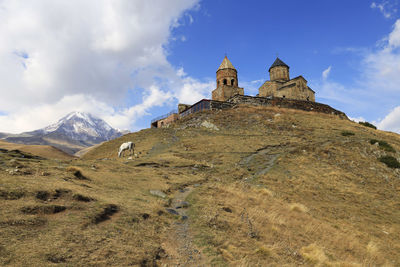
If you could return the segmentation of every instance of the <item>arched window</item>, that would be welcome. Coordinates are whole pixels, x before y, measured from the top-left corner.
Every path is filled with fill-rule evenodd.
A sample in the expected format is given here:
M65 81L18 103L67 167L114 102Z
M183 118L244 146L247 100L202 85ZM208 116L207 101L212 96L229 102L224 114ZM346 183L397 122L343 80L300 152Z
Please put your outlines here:
M227 80L225 78L223 81L224 86L225 85L227 85Z
M233 86L235 81L233 78L231 81L231 85Z

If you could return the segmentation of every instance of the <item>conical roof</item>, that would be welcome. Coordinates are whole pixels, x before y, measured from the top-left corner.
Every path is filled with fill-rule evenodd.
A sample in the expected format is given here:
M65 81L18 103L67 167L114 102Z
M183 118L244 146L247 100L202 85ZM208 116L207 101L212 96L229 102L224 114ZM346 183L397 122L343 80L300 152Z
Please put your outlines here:
M222 69L234 69L236 70L232 64L227 57L228 56L225 56L222 62L217 71L221 70Z
M270 72L271 68L279 66L284 66L288 68L290 68L290 67L277 57L276 59L269 69Z

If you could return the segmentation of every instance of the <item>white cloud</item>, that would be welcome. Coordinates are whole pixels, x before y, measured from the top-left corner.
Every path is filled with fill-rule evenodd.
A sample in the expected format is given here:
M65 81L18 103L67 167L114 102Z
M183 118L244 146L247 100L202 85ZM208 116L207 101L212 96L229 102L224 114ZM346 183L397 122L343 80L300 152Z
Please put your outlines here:
M377 125L379 129L400 133L400 106L398 106L395 108L381 121Z
M373 2L372 3L370 7L374 9L378 9L382 14L385 18L389 18L393 17L396 12L397 14L397 10L396 6L397 2L383 1L379 2L381 3Z
M259 92L258 88L259 89L261 85L265 82L265 78L260 79L254 80L248 82L246 81L241 81L239 78L239 87L240 87L244 88L246 96L247 95L257 95Z
M1 0L0 5L0 35L3 39L0 43L0 112L7 114L0 117L0 131L17 132L35 129L53 122L70 111L77 110L88 111L107 119L114 127L131 128L136 119L144 114L152 107L162 105L168 100L175 98L187 100L191 89L197 96L204 95L204 84L189 77L180 77L175 68L168 63L166 47L172 39L171 30L182 25L180 18L188 16L189 24L193 22L187 11L198 8L198 0L154 0L138 1L122 0L50 1L40 0L29 2L18 0ZM130 90L144 90L142 99L138 99L136 105L123 109L119 108Z
M318 88L317 97L325 100L329 100L345 108L348 115L356 118L362 116L371 121L378 121L388 113L390 108L399 104L400 92L400 19L394 23L393 29L384 39L379 42L379 46L374 49L363 49L347 50L344 52L352 52L362 57L359 67L359 76L355 77L354 84L350 86L345 86L339 82L327 78L331 68L324 70L321 80L312 83L312 87Z
M389 35L388 40L388 46L391 48L395 48L400 46L400 20L397 20L394 25L393 30Z
M349 117L349 119L353 121L358 123L358 122L362 121L360 122L365 122L366 121L361 115L360 117L356 117L352 118L354 117Z
M331 70L331 66L330 66L322 72L322 79L325 80L327 79L329 75Z

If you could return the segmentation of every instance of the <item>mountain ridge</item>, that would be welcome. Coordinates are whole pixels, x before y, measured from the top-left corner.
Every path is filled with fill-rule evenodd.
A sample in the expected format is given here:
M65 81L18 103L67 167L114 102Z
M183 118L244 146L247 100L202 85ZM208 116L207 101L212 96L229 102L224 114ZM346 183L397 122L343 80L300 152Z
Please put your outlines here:
M40 129L19 134L13 135L5 135L4 140L10 142L31 145L50 145L58 148L71 155L84 148L119 137L124 134L121 131L113 128L105 121L89 113L74 111L63 117L55 123Z

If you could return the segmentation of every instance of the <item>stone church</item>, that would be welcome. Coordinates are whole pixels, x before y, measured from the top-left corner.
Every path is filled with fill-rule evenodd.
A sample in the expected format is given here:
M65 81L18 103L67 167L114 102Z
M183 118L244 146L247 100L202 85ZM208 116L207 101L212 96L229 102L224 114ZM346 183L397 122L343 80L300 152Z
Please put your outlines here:
M265 82L259 89L259 94L256 96L263 97L278 97L296 100L303 100L315 102L315 93L311 88L307 86L307 81L301 76L291 79L289 75L289 69L290 67L281 60L278 57L269 69L270 80ZM238 84L237 71L227 57L225 56L216 73L217 87L216 89L212 91L212 100L222 101L226 101L234 95L244 95L244 89L239 87Z
M207 110L222 110L232 108L238 105L242 104L258 106L273 106L281 108L288 108L337 115L342 118L347 118L346 114L331 107L325 104L315 102L315 93L311 88L307 86L307 81L301 75L290 80L289 69L290 67L277 57L269 69L269 74L270 80L265 81L263 85L259 88L259 92L256 97L244 95L244 89L239 86L237 71L226 55L216 73L216 88L212 92L212 99L202 99L192 105L184 104L179 104L178 109L162 116L156 118L151 121L151 127L156 128L165 127L174 122L191 114Z

